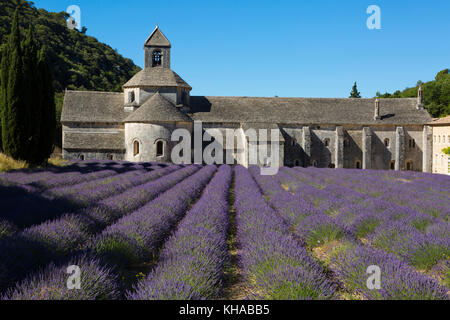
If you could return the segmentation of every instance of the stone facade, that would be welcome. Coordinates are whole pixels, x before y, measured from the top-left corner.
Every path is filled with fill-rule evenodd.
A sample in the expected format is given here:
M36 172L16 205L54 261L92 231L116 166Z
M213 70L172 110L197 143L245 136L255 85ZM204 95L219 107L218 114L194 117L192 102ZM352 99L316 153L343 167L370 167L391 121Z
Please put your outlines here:
M271 154L270 130L276 131L280 165L293 166L314 166L319 167L431 171L432 159L432 127L426 125L432 120L422 105L420 89L418 99L343 99L295 98L218 97L190 96L191 87L178 75L170 69L171 44L157 27L144 44L145 68L123 85L123 94L111 93L66 91L61 121L63 125L63 154L65 158L100 159L123 159L129 161L153 161L170 162L172 150L177 142L171 142L172 133L181 127L192 134L196 123L202 122L203 132L217 131L225 138L230 129L234 131L233 146L228 146L226 138L220 147L223 151L223 161L228 163L227 149L235 163L249 165L249 151L265 147L268 151L267 157L257 159L259 165L267 165ZM269 130L269 142L249 143L245 133L250 129ZM200 146L204 151L212 142L201 142ZM193 136L191 143L194 149L196 142Z
M441 119L437 119L429 124L432 128L432 134L430 133L427 135L432 142L433 157L432 161L433 173L444 174L450 174L450 155L443 152L443 149L450 148L450 116ZM430 130L427 131L430 132Z

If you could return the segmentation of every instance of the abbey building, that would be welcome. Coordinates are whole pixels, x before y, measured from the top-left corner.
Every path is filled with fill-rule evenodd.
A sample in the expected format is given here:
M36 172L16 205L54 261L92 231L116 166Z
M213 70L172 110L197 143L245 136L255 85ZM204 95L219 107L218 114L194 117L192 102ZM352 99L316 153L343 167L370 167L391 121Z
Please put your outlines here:
M178 143L171 141L172 132L179 127L193 132L194 122L201 121L204 129L214 128L223 131L233 129L238 133L236 138L245 142L245 131L249 128L275 130L279 133L279 151L280 165L374 169L410 170L431 172L432 160L432 132L429 125L431 118L422 105L422 93L420 89L418 98L391 99L285 98L197 96L190 96L191 86L171 69L171 44L157 26L144 45L145 67L123 85L123 93L76 91L66 91L61 119L63 130L63 158L68 159L102 159L136 161L153 161L170 162L172 148ZM236 163L246 165L248 161L243 150L237 148L232 150Z

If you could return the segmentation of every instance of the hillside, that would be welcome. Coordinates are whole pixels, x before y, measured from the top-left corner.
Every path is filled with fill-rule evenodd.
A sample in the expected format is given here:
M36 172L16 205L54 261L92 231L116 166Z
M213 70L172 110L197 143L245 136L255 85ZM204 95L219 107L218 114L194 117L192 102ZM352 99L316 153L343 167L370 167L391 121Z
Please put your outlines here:
M31 22L34 26L37 40L40 46L44 45L48 46L48 53L55 81L54 85L57 92L62 92L65 88L72 89L108 91L120 91L123 84L141 69L130 60L123 57L106 44L101 43L95 38L87 35L75 29L71 30L67 28L66 19L66 13L62 12L57 13L49 12L43 9L36 9L32 2L22 0L21 27L25 30ZM6 38L10 31L11 20L15 6L16 0L1 0L0 5L0 43L4 43Z
M377 97L388 98L404 98L417 97L418 84L422 84L424 95L424 104L430 114L434 117L443 117L450 114L450 79L449 68L441 71L436 75L435 80L424 83L420 81L417 83L416 87L408 88L402 91L398 90L392 94L390 93L381 94L377 92Z

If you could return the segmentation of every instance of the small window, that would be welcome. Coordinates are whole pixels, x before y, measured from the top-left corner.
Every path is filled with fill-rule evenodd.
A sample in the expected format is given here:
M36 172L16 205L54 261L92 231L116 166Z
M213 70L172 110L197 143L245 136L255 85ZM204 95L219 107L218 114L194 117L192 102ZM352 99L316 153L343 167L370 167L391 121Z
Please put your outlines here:
M113 160L113 156L114 155L110 154L107 156L108 160Z
M135 95L134 91L130 91L128 94L128 102L131 103L135 101Z
M157 50L154 50L152 56L152 65L153 67L162 65L161 64L161 58L162 56L161 51Z
M328 138L324 140L324 145L327 147L329 147L330 143L330 138L329 140Z
M390 168L391 170L395 170L395 160L392 160L390 163Z
M416 146L415 139L413 139L412 142L412 148L415 148Z
M335 168L335 164L334 163L330 163L328 167L329 168L333 168L334 169Z
M300 159L299 161L298 159L294 161L294 166L298 167L299 165L300 167Z
M133 144L133 152L134 156L135 156L139 155L140 151L140 145L138 141L136 139Z
M164 145L163 141L157 141L156 146L156 156L159 157L163 156L164 154Z
M344 141L344 147L349 147L350 146L350 142L348 138L345 138Z
M85 156L84 155L80 155L79 158L82 162L83 161L85 160Z
M355 166L356 169L361 169L361 163L358 159L358 161L356 161Z
M318 167L318 163L315 159L313 162L313 166L316 167Z
M297 142L295 138L294 137L291 141L291 145L294 147L295 146Z
M408 161L407 164L407 169L406 167L407 171L412 171L413 169L413 163L412 161Z
M385 147L389 148L390 146L390 141L387 137L384 141L384 143Z

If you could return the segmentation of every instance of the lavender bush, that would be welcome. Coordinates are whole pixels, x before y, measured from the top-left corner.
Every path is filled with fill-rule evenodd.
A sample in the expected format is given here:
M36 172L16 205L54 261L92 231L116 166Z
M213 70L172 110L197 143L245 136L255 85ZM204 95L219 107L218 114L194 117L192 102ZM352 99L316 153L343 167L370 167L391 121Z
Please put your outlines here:
M227 244L228 214L228 192L231 180L231 167L222 165L214 177L205 189L202 196L181 221L176 231L166 243L160 256L160 261L157 266L145 280L139 282L135 289L128 294L128 298L136 300L171 299L209 299L218 297L220 291L224 264L228 258Z

